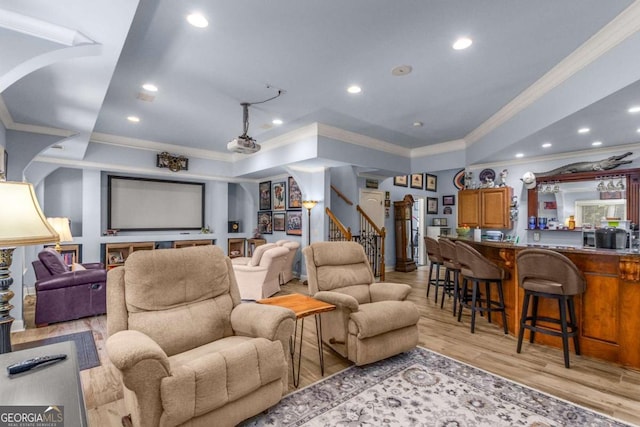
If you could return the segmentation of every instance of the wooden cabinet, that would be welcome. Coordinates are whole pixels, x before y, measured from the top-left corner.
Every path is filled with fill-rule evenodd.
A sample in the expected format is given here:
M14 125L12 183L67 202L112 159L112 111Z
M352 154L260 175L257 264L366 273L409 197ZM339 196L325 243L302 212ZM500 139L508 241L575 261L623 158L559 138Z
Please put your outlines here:
M458 194L458 226L466 225L470 227L510 229L512 225L510 217L510 207L512 196L512 187L498 187L494 188L469 190L461 190Z
M230 258L243 257L245 256L245 244L246 238L229 238L228 241L228 251L227 253Z
M155 247L155 242L135 242L131 243L110 243L105 245L105 267L108 269L123 265L128 256L135 251L142 250L153 250Z
M462 226L465 225L473 228L480 225L480 190L461 190L458 194L458 226Z
M211 245L213 244L213 240L208 239L206 240L196 240L174 241L173 244L173 248L180 248L198 246L207 245Z
M417 267L413 258L414 246L412 236L412 206L414 202L411 195L406 195L403 200L394 202L395 243L396 249L396 262L395 271L409 272L415 270Z

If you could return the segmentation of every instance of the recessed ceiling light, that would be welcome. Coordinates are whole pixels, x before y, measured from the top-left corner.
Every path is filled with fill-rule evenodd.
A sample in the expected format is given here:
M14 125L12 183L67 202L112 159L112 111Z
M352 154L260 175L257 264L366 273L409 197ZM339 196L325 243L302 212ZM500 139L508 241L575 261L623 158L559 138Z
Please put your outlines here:
M521 158L524 157L524 153L518 153L514 156L517 158Z
M362 91L361 87L360 87L356 85L352 85L347 88L347 91L352 94L357 94L361 92Z
M193 26L199 28L204 28L208 26L208 22L206 18L202 15L198 13L194 13L189 15L188 15L186 19Z
M639 129L638 127L637 132L640 133L640 128Z
M634 106L628 109L629 114L630 113L636 113L640 112L640 106Z
M543 143L542 146L544 148L548 148L552 146L553 145L549 142L545 142L547 143Z
M586 127L578 129L578 133L583 134L588 133L590 132L590 128L587 128Z
M128 115L127 120L131 122L136 123L140 122L140 118L136 116L129 116Z
M413 127L421 127L425 124L424 123L420 121L416 121L412 123Z
M151 83L146 83L142 85L142 87L143 89L148 91L151 92L156 92L158 91L158 87L155 85Z
M471 38L465 37L460 37L462 38L457 39L452 46L454 50L462 50L467 48L471 46L473 42Z
M394 67L391 72L393 76L403 76L409 74L412 70L412 66L408 65L400 65L395 67Z
M590 145L594 146L598 146L602 145L602 141L595 141Z
M277 125L282 125L283 123L284 122L280 119L273 119L272 122L272 124Z

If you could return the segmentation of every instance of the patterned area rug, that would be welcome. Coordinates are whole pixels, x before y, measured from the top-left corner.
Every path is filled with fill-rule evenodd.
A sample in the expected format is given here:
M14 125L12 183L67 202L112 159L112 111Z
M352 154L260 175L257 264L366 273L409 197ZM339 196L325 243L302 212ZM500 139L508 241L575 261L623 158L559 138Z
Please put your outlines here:
M624 423L510 381L422 348L417 349L365 367L352 367L289 395L265 414L261 414L245 422L242 426L411 426L465 427L476 426L528 426L532 427L555 426L628 426Z
M101 366L92 331L84 331L76 333L48 338L19 344L14 344L12 347L14 351L30 348L67 341L74 341L76 349L79 370L89 369L94 367Z

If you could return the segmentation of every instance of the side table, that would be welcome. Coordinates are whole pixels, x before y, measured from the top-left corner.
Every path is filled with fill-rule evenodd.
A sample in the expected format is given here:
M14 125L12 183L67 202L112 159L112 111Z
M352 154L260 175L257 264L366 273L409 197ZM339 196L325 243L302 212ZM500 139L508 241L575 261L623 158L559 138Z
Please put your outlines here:
M57 343L23 350L0 355L0 376L4 377L0 381L0 394L2 398L2 411L11 411L11 407L30 406L42 406L44 411L48 407L64 407L64 425L78 427L87 426L86 415L79 374L75 344L71 341ZM6 369L8 365L39 356L65 353L67 357L65 360L8 377Z
M304 318L313 315L315 316L317 341L319 354L319 361L322 375L324 375L324 361L322 337L322 325L320 313L336 310L336 306L316 299L312 297L298 293L259 300L256 303L279 306L290 309L296 314L296 323L293 336L290 340L290 349L294 387L298 388L300 374L301 352L303 339L304 323ZM299 344L298 348L297 375L295 364L295 352L297 336L297 323L298 319L302 319Z

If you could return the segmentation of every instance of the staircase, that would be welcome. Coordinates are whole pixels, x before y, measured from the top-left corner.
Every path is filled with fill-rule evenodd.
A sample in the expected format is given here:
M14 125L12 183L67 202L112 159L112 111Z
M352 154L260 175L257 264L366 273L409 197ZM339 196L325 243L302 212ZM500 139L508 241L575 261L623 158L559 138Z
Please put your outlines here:
M360 233L356 235L352 234L350 228L344 226L328 207L324 209L329 219L329 241L354 241L362 245L372 268L375 277L379 278L384 282L385 274L385 242L386 232L384 227L378 228L362 209L358 204L356 208L359 217Z

